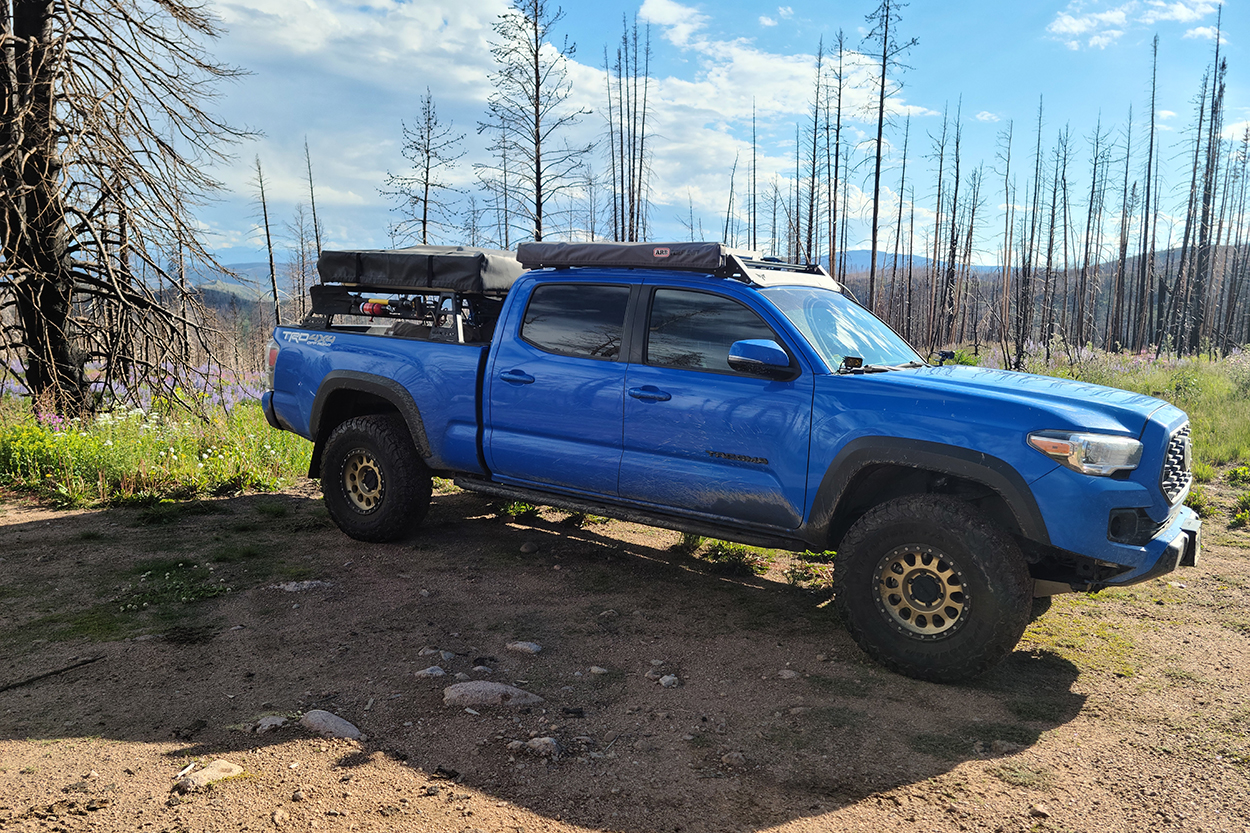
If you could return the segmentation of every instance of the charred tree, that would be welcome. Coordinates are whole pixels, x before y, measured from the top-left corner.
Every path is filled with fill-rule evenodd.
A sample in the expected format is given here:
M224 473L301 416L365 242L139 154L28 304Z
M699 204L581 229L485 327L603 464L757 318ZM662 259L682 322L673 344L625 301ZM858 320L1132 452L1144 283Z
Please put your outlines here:
M211 334L185 270L164 265L162 253L182 252L173 262L216 265L204 247L192 211L221 187L208 172L212 163L227 160L231 143L245 135L205 109L217 83L239 76L241 71L212 61L204 45L221 34L216 21L202 6L173 0L154 5L127 0L82 1L0 0L0 255L0 316L10 316L0 347L22 353L28 387L39 408L65 413L87 410L94 406L84 367L94 362L106 395L135 397L143 386L172 400L211 351Z

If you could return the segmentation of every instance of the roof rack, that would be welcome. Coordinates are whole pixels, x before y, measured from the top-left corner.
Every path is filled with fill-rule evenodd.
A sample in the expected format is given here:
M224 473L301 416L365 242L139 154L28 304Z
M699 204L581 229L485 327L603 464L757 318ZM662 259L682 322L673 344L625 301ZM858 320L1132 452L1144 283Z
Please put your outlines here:
M624 243L618 242L565 243L561 242L531 242L518 245L516 257L526 269L583 267L660 269L704 273L760 286L795 285L819 286L837 291L845 291L820 264L792 264L761 258L757 252L732 249L719 242Z

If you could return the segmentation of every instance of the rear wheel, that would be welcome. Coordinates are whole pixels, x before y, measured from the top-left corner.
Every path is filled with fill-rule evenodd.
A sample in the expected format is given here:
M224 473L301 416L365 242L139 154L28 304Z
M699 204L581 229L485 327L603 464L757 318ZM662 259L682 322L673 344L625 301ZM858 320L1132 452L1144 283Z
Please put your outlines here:
M326 442L322 463L322 487L328 512L342 531L355 539L372 542L392 541L402 537L421 522L428 510L431 492L431 474L416 451L406 425L397 415L371 415L351 418L335 428Z
M948 683L976 676L999 662L1015 647L1029 620L1033 584L1021 553L1012 538L968 504L946 496L924 495L898 498L868 511L848 532L839 549L834 572L835 604L855 641L875 660L902 675Z

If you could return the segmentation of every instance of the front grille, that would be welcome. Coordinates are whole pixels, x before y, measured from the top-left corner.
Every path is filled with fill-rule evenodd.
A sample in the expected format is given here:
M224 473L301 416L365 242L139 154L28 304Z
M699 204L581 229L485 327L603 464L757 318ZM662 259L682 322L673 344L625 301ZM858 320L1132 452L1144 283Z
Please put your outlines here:
M1169 441L1160 479L1160 486L1169 503L1174 503L1192 481L1191 467L1189 463L1191 458L1190 441L1190 427L1188 423L1173 434Z

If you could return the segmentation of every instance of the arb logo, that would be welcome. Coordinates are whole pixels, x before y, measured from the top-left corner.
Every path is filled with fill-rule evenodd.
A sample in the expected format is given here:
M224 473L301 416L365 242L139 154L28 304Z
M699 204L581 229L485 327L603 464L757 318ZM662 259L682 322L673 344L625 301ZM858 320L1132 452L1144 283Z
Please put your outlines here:
M653 256L657 258L666 258L670 256L670 247L656 247L653 252Z

